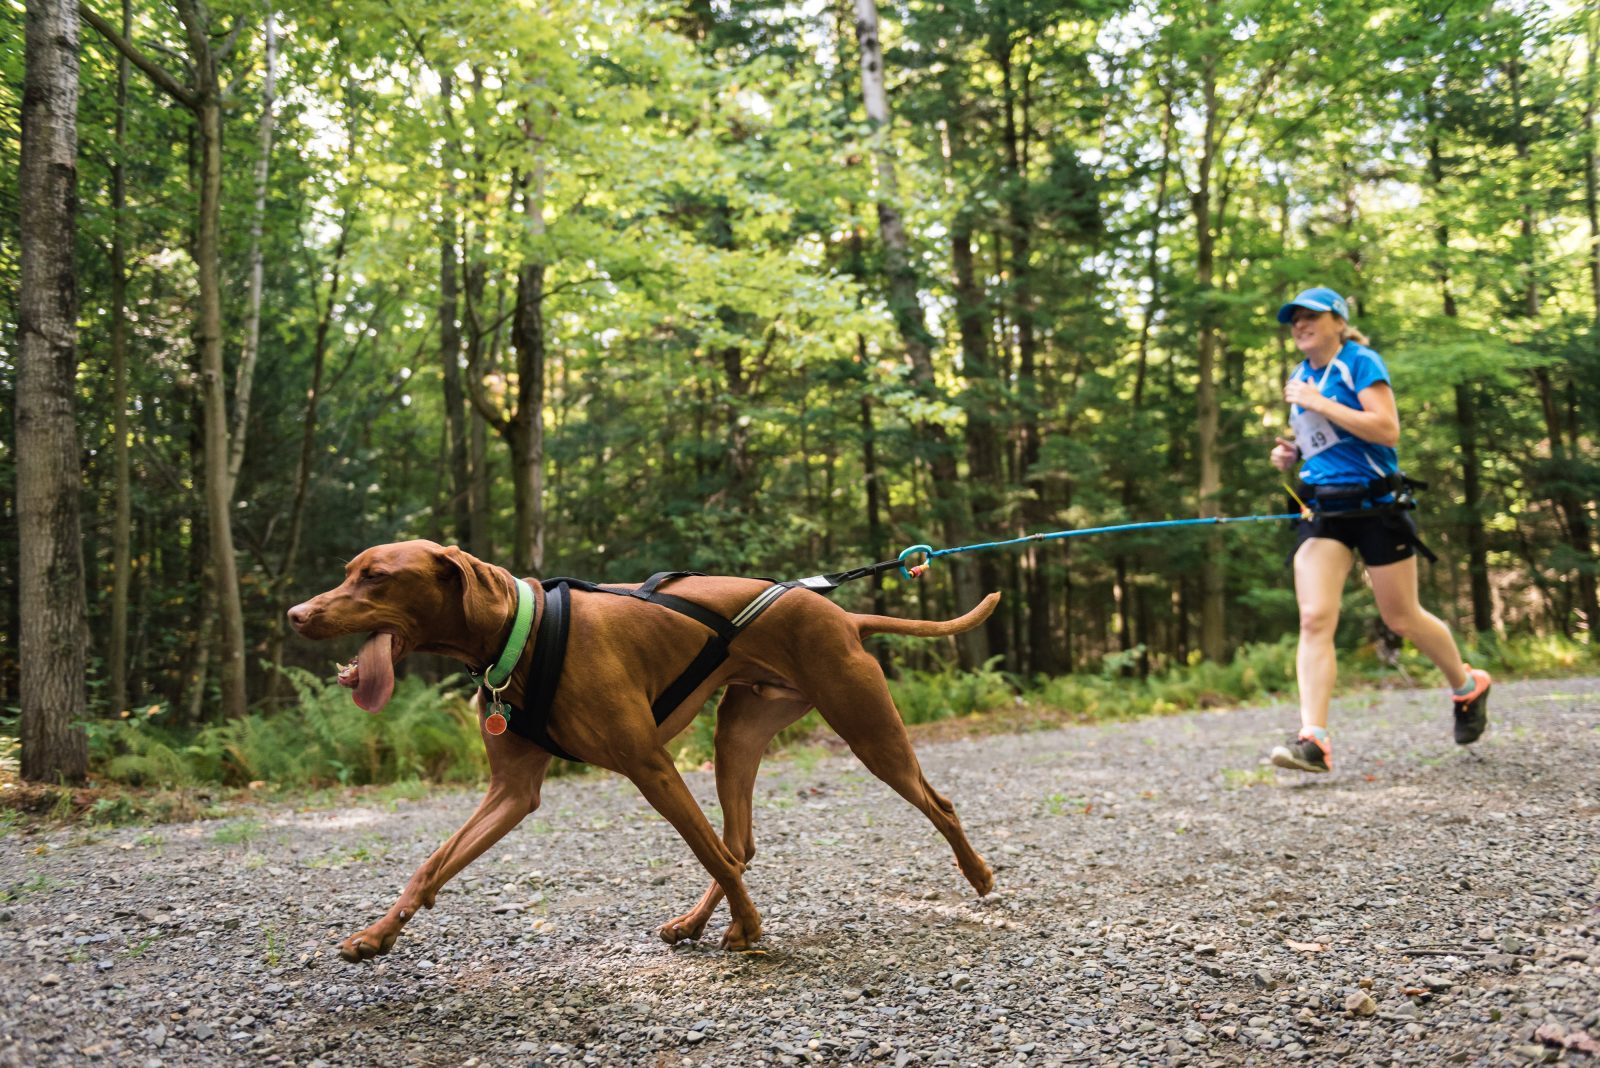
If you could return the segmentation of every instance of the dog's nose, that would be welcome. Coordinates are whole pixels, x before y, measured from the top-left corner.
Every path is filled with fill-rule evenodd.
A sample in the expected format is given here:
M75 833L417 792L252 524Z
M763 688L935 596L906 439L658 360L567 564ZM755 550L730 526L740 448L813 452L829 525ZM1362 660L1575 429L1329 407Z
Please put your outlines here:
M287 613L290 624L298 631L303 627L310 615L309 602L291 607Z

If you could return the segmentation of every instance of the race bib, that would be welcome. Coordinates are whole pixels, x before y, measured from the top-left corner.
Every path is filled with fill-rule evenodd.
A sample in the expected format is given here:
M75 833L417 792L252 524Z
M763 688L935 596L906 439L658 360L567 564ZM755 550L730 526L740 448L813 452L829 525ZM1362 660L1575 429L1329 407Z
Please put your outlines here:
M1339 440L1337 429L1324 415L1292 405L1290 420L1302 458L1308 459L1334 446Z

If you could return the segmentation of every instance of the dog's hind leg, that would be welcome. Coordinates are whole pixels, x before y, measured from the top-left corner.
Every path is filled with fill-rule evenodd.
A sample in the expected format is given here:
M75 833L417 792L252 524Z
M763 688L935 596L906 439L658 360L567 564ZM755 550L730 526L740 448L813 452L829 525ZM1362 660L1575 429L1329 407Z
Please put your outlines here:
M808 678L803 687L812 695L822 716L870 771L925 814L951 846L959 869L981 896L993 889L993 871L970 844L951 803L926 781L877 661L860 648L842 655L842 660Z
M755 854L753 831L753 789L760 761L773 735L798 719L812 706L801 697L762 698L752 686L731 684L718 705L715 738L715 772L718 796L724 817L723 840L733 856L747 866ZM670 944L699 938L724 895L720 883L712 881L697 904L688 912L665 923L657 933Z
M762 935L760 917L742 881L744 863L717 835L680 776L669 753L659 745L629 753L619 761L619 768L635 785L651 805L674 826L728 899L732 921L721 942L724 949L746 949Z

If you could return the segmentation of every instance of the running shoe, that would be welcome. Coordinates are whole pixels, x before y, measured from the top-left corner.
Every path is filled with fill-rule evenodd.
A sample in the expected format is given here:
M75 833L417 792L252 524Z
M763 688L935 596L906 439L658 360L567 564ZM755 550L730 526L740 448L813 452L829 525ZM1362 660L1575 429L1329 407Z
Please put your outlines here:
M1454 737L1457 744L1464 745L1471 744L1480 738L1487 726L1487 698L1492 685L1492 679L1488 672L1480 669L1472 669L1469 664L1467 668L1470 679L1476 684L1470 693L1458 696L1452 695L1454 718Z
M1303 731L1289 743L1274 747L1270 755L1271 762L1278 767L1315 773L1326 773L1331 771L1331 744L1324 738L1320 739L1308 731Z

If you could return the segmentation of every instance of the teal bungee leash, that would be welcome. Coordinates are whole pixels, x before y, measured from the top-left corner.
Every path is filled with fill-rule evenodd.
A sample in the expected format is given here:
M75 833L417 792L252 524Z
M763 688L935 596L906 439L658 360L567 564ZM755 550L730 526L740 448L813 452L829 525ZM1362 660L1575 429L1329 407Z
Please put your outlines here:
M926 544L913 545L902 551L897 560L901 573L909 580L926 572L935 558L944 556L1068 538L1135 530L1238 523L1294 520L1303 518L1303 513L1280 514L1233 517L1216 517L1132 523L1031 534L1008 540L988 542L956 547L936 549ZM908 558L921 554L921 563L907 564Z

